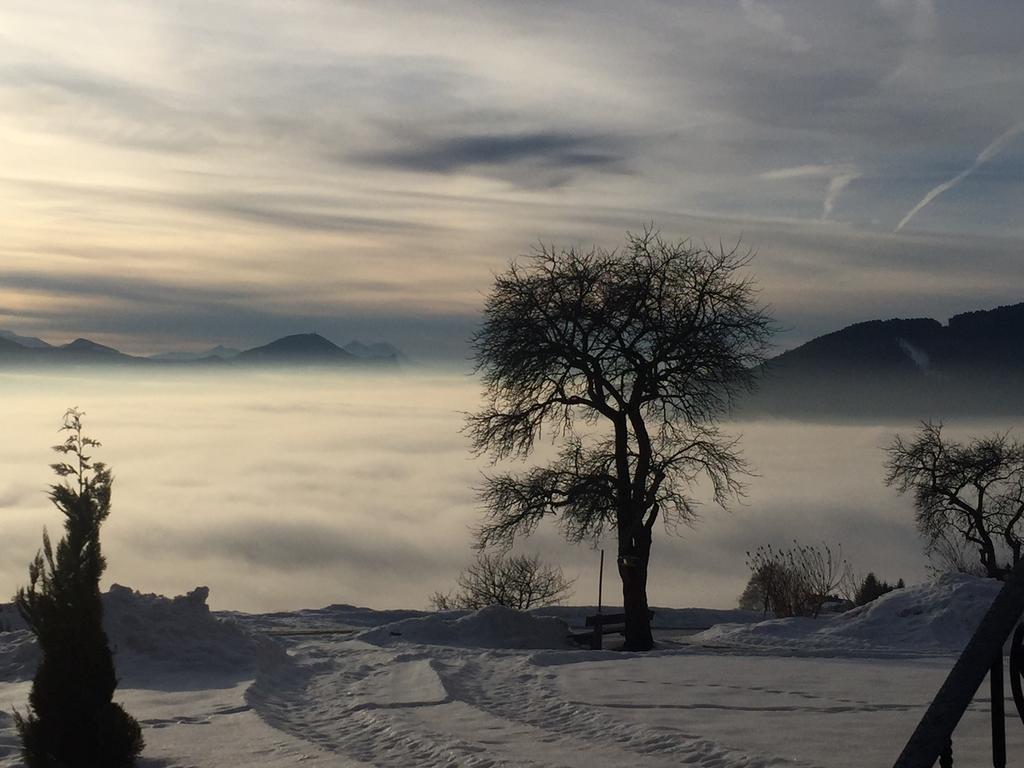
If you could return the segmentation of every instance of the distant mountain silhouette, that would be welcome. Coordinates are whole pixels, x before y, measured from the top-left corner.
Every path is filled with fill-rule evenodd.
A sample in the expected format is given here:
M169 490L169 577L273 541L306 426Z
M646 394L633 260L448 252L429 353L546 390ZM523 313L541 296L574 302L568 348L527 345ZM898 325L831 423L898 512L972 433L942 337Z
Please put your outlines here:
M405 359L403 354L394 346L385 342L376 342L369 344L365 344L358 340L353 340L342 348L357 358L368 360L397 362Z
M45 343L31 337L19 337L29 339L26 344L6 338L0 338L0 362L9 365L49 365L70 364L74 365L93 364L129 363L140 359L122 353L110 347L82 338L57 347Z
M20 335L8 330L0 330L0 339L6 339L26 348L46 349L52 346L40 338Z
M390 344L382 342L366 345L356 342L350 343L360 354L354 354L315 333L288 336L258 347L242 351L220 345L202 353L172 352L143 357L128 355L115 349L84 338L59 346L53 346L40 339L5 332L0 337L0 366L71 365L105 365L114 364L148 366L202 366L214 364L221 366L265 364L270 365L331 365L368 366L393 365L403 358L402 353Z
M235 360L241 363L258 362L281 363L349 363L359 360L355 356L339 347L332 342L316 333L293 335L281 338L262 346L246 350L236 356Z
M237 356L242 350L221 345L217 345L201 355L204 357L214 357L222 359L229 359Z
M122 353L111 347L100 344L84 338L79 338L58 348L65 353L86 358L97 357L114 358L118 357L123 358L127 358L132 357Z
M16 342L6 337L0 337L0 359L18 359L25 355L29 354L28 348L23 346Z
M241 350L219 345L203 352L168 352L149 355L147 359L162 362L193 362L212 358L224 360L230 359L240 354Z
M818 415L903 416L918 418L942 418L944 414L1024 414L1024 303L955 315L945 326L933 319L897 319L862 322L817 338L770 360L763 366L761 388L740 407L740 412L786 416Z

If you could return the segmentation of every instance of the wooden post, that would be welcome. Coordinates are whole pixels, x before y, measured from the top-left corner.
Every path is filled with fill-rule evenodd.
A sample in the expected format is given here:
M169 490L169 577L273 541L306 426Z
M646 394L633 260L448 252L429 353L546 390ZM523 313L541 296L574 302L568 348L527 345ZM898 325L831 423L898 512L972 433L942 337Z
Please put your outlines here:
M993 768L1006 768L1005 710L1005 704L1003 678L1003 668L1004 662L1001 648L992 663L989 674L990 678L990 688Z
M598 620L593 628L591 643L591 650L601 650L603 647L603 627ZM600 618L602 614L603 586L603 574L604 550L602 549L600 553L599 580L597 614Z

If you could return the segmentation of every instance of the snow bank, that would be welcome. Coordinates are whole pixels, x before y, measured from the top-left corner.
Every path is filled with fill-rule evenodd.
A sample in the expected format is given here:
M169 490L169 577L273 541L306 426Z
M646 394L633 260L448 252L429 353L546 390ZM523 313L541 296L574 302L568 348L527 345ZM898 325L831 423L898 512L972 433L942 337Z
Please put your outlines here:
M817 651L872 650L921 651L925 652L958 651L964 647L1001 587L1001 582L959 574L946 574L935 582L895 590L866 605L842 614L815 619L803 618L780 619L745 625L727 624L718 626L692 637L694 641L707 644Z
M655 628L670 629L697 629L706 628L723 623L749 623L761 621L763 617L762 612L737 609L678 608L655 607L650 608L654 613L652 624ZM535 616L551 616L559 618L566 622L572 627L584 628L586 617L597 613L597 606L551 606L531 609L529 613ZM604 614L623 613L622 607L604 606L602 609Z
M154 663L166 667L208 672L235 672L254 669L261 663L284 657L284 650L270 639L246 631L236 623L213 616L207 604L209 588L199 587L185 595L172 598L151 594L141 594L121 585L113 585L104 597L105 625L120 668L126 666L121 661L138 662L147 667Z
M413 610L378 610L345 604L334 604L323 608L261 614L252 614L230 611L220 611L215 614L230 619L253 631L262 632L277 632L327 630L361 630L380 626L398 621L435 615L435 611ZM654 627L665 629L694 629L707 628L719 623L749 623L763 620L763 615L758 611L709 609L703 608L670 608L654 607ZM597 613L596 606L549 606L530 609L528 614L539 617L555 617L575 628L584 628L586 617ZM454 619L471 613L467 610L447 612L447 617ZM603 613L622 613L622 607L604 606Z
M112 648L119 675L148 675L158 672L234 673L257 669L260 664L284 657L284 651L271 640L248 632L235 623L214 617L207 606L208 588L200 587L185 595L171 598L150 594L142 594L115 584L103 595L105 628ZM14 621L9 608L1 613L14 630L0 633L0 680L28 679L33 675L39 659L39 654L33 637L19 617Z
M264 632L281 632L294 631L364 629L406 619L429 615L433 612L418 610L379 610L346 604L333 604L322 608L260 614L253 614L230 611L220 611L215 614L230 619L253 631Z
M567 623L558 618L536 616L501 606L493 605L468 614L442 612L390 623L358 634L357 639L377 645L385 645L400 642L467 647L521 649L545 649L569 647Z

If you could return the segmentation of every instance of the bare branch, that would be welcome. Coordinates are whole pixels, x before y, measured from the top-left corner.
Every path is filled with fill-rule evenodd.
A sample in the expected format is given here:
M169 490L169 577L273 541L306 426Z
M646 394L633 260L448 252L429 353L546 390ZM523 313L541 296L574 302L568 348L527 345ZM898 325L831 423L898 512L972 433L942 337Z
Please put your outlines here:
M897 434L886 450L886 483L901 493L913 493L917 528L926 541L926 550L959 567L962 554L950 540L950 531L954 532L965 542L975 546L980 563L987 575L1000 578L1021 559L1024 537L1021 522L1024 517L1024 444L1010 440L1007 432L968 440L965 444L943 437L941 423L924 422L911 441Z

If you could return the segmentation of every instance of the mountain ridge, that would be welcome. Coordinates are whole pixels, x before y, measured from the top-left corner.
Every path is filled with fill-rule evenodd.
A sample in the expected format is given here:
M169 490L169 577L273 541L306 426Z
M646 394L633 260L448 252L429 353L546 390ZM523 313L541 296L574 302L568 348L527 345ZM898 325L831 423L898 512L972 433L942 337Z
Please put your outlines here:
M897 318L859 322L816 338L772 358L760 367L759 388L739 404L738 411L742 415L796 416L903 416L919 419L965 414L1024 414L1024 302L954 315L945 325L931 318Z
M361 366L397 364L405 356L391 345L380 341L366 346L356 341L363 354L355 355L317 333L295 334L279 338L265 344L244 350L237 350L219 345L203 353L174 352L162 353L145 357L125 354L114 348L81 337L57 347L42 340L5 331L0 333L0 365L5 363L17 365L106 364L164 366L187 366L211 364L240 365L264 364L335 365Z
M984 368L1024 367L1024 303L953 315L945 325L931 318L899 318L863 321L815 338L770 360L769 365L790 365L806 361L818 365L828 362L845 366L892 365L905 367L909 363L920 364L908 347L925 354L932 368L939 370L952 370L966 366L980 366Z

